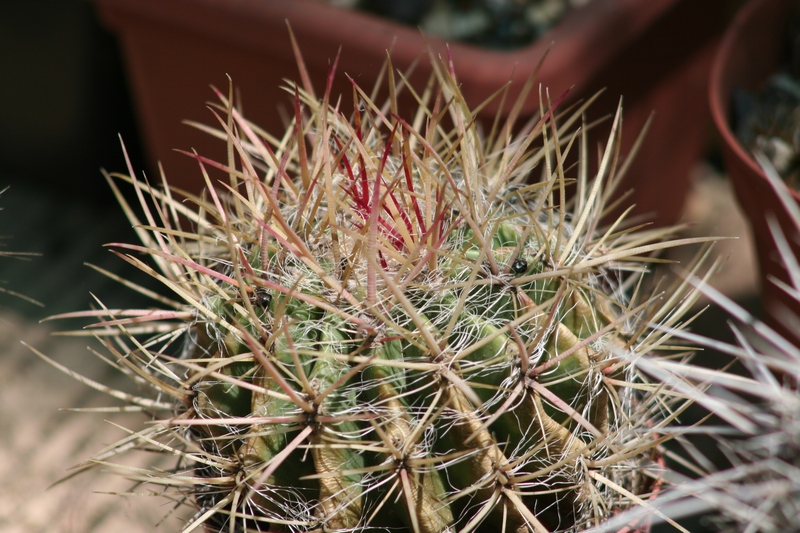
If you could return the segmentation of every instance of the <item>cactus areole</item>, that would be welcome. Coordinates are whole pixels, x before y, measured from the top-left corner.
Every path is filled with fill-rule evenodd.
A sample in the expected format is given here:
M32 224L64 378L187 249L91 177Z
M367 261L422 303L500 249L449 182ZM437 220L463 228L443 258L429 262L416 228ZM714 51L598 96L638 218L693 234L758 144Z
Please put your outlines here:
M156 295L160 310L98 310L96 326L124 370L159 394L128 399L154 415L155 420L94 459L102 464L135 447L179 456L177 467L134 476L193 506L185 529L230 532L260 531L559 532L586 530L644 500L654 485L659 423L669 414L669 399L635 371L632 360L659 347L667 337L649 324L670 323L680 290L655 302L637 282L652 252L671 245L660 230L627 231L625 221L600 222L625 165L616 149L621 119L619 113L607 145L596 152L586 145L582 117L589 104L565 110L542 89L524 91L541 102L542 114L526 124L515 125L515 115L489 132L478 131L448 62L433 57L436 73L427 87L413 88L420 105L416 116L400 117L393 110L394 95L411 90L390 67L385 72L386 103L378 103L355 84L347 98L317 97L310 86L287 86L296 96L295 117L283 136L274 138L242 117L229 96L217 90L216 127L199 126L228 144L228 161L213 161L191 152L209 188L202 197L185 198L129 175L109 178L115 191L119 181L131 182L142 204L141 216L119 196L143 244L113 244L117 254L164 283L172 295ZM601 159L597 176L587 176L588 157Z

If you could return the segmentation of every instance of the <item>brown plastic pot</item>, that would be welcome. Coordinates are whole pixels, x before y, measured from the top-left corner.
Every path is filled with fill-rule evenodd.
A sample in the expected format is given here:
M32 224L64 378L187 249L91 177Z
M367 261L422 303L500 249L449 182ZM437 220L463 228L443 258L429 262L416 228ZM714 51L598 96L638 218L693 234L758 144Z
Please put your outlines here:
M771 277L788 282L788 274L780 260L770 228L767 222L768 214L772 214L791 243L794 255L800 259L800 238L796 224L789 216L763 171L749 151L740 144L731 127L731 95L736 87L757 92L779 68L784 57L783 53L788 41L788 27L793 15L800 7L798 0L751 0L740 11L725 34L713 64L709 89L710 107L714 122L720 136L723 159L739 204L750 224L758 255L763 309L769 322L783 333L800 342L800 333L781 327L780 316L786 308L800 315L800 304L770 281ZM795 200L800 201L800 191L791 191Z
M299 78L285 22L290 21L316 89L324 88L326 72L341 45L342 51L334 90L348 98L352 90L343 72L355 79L362 87L371 87L390 47L395 68L404 70L416 59L423 57L413 77L413 84L424 83L431 69L423 55L427 43L440 52L445 50L445 43L433 37L426 41L417 30L364 13L343 10L310 0L94 0L101 19L121 40L151 168L160 160L172 182L196 190L202 185L195 163L172 150L193 148L212 157L224 157L224 148L206 135L181 124L186 119L209 123L212 119L204 104L213 98L208 85L227 88L229 75L240 91L246 116L270 132L283 133L283 120L291 108L291 96L279 87L285 78ZM521 87L552 43L551 49L538 78L556 96L571 87L570 100L584 99L601 89L607 89L592 109L592 119L612 113L624 95L625 119L623 149L625 154L651 113L655 113L653 124L622 190L633 189L638 212L648 214L659 223L672 223L681 215L690 169L704 149L710 123L705 97L709 64L731 7L730 0L595 0L572 12L546 35L526 48L504 53L453 42L450 48L462 89L471 106L476 106L512 78L512 97ZM538 95L527 101L523 111L529 115L538 109ZM485 108L481 118L488 121L498 111L496 103ZM593 141L602 142L608 131L598 127Z

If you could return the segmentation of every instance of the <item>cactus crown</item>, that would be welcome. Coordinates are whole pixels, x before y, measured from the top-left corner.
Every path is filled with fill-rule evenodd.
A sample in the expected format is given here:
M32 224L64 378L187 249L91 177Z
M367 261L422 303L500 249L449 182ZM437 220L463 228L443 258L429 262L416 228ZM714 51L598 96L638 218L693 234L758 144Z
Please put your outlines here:
M114 244L117 255L165 284L172 296L155 295L160 310L99 310L68 315L99 318L89 331L104 340L118 368L157 394L124 398L155 415L155 422L123 439L87 464L106 464L132 448L155 449L181 458L174 471L129 472L135 479L172 489L174 498L199 506L185 531L201 526L220 531L535 531L580 531L646 499L658 479L657 448L681 398L641 376L634 364L639 356L668 346L668 330L677 327L692 298L684 284L648 296L640 279L653 253L670 245L667 229L626 228L624 218L603 224L616 183L626 169L618 153L621 116L617 115L596 176L589 177L586 129L577 127L588 104L569 109L540 95L543 112L512 134L517 115L485 137L461 94L450 63L433 60L435 74L425 90L414 94L419 105L415 116L400 117L395 94L412 90L387 69L388 102L381 107L354 83L352 111L326 94L317 99L310 87L295 87L295 119L282 138L274 138L241 116L230 97L217 91L217 128L199 126L228 144L228 160L220 163L192 153L209 188L203 197L186 196L196 208L168 188L157 189L130 174L109 179L143 244ZM138 216L117 188L116 180L132 182L144 214Z

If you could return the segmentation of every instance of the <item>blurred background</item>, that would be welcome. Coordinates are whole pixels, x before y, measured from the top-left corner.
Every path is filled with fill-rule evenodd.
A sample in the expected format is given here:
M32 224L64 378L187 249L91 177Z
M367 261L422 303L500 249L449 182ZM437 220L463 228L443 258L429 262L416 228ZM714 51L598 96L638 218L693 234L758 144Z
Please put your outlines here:
M170 503L144 496L127 499L92 492L131 491L132 483L107 476L88 475L48 489L74 465L123 434L111 424L98 424L107 415L64 412L59 408L107 405L106 398L42 362L21 340L74 369L113 386L126 387L86 349L86 339L52 336L53 330L65 325L39 322L46 316L90 307L93 292L109 305L136 305L129 293L86 266L87 262L122 273L129 271L102 246L108 242L136 240L99 170L125 171L119 137L123 139L135 169L146 168L140 135L118 42L99 22L89 0L29 0L25 2L0 2L0 190L0 237L0 320L0 486L5 487L0 502L0 532L167 531L172 518ZM682 218L692 224L686 235L722 235L739 237L718 246L718 252L729 259L714 283L726 293L755 310L756 280L751 240L722 170L709 124L708 149L692 173L692 185ZM711 310L699 319L694 329L718 338L728 338L723 314ZM7 291L22 292L26 298L17 297Z
M98 24L92 3L84 0L37 0L0 3L0 162L0 213L0 290L17 291L40 304L0 291L0 480L4 496L0 500L0 531L11 533L112 531L153 532L169 510L162 501L121 498L96 492L130 491L132 483L108 477L89 475L52 488L47 488L68 473L68 469L123 435L121 430L103 421L109 415L62 412L61 408L109 405L108 398L40 361L21 341L25 341L64 364L112 386L129 387L87 350L87 340L51 336L54 326L39 323L45 316L90 307L92 291L113 305L114 295L122 293L117 286L85 265L85 261L112 268L122 266L102 245L111 241L131 241L134 237L99 169L124 170L120 135L136 165L142 166L140 143L117 41ZM9 251L35 255L14 257Z

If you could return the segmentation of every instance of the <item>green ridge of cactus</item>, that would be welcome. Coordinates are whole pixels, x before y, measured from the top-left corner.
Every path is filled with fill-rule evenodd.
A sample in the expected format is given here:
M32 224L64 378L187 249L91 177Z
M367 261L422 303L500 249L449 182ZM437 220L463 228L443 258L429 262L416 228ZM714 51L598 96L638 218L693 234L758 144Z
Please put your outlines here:
M216 128L197 125L228 144L228 159L220 163L192 153L209 188L199 197L156 187L130 174L108 176L143 244L112 244L119 256L164 283L172 296L154 295L160 310L99 310L68 315L99 319L88 332L106 340L114 365L154 391L154 396L116 395L154 415L154 421L96 456L85 466L108 465L134 448L154 450L179 457L174 471L122 471L197 509L185 528L225 532L264 531L560 532L585 530L647 499L659 476L658 448L682 398L639 374L634 364L639 356L670 347L669 330L677 328L694 295L685 283L648 295L641 279L657 251L682 243L669 240L671 230L634 228L624 218L603 221L625 165L618 152L622 113L617 114L596 175L590 177L587 162L592 156L581 120L590 102L571 109L540 94L542 114L523 125L515 112L489 135L482 134L447 64L432 58L435 73L429 85L415 95L419 105L415 116L398 116L394 95L407 88L390 68L385 72L392 99L380 106L354 85L352 105L331 96L315 97L311 87L295 87L297 116L281 138L274 138L241 116L229 97L217 91ZM141 201L142 215L119 192L117 182L130 182Z

